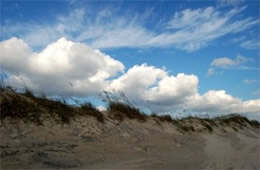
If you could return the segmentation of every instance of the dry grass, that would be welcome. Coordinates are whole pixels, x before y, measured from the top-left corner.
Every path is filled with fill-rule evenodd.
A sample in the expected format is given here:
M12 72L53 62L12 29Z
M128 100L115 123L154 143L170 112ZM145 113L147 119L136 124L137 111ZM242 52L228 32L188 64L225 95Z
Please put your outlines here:
M81 103L79 107L74 107L65 102L67 100L52 100L47 98L43 95L39 96L35 96L33 92L26 87L24 93L18 93L11 87L1 85L0 90L1 93L0 98L0 119L3 120L7 118L11 120L20 120L32 122L41 125L46 117L51 118L60 123L68 123L77 116L91 116L96 118L98 122L104 123L104 115L99 111L89 102ZM158 115L154 113L150 116L155 119L160 125L160 122L166 122L171 123L176 126L182 131L187 132L195 132L196 130L193 126L194 121L202 125L206 131L213 132L215 127L220 126L229 126L236 131L250 126L259 129L260 125L259 121L251 121L241 115L235 114L209 119L194 117L188 117L178 120L173 119L170 115ZM146 114L129 102L123 93L119 93L119 97L109 94L106 101L108 104L108 115L113 118L122 121L127 118L130 119L134 119L143 122L147 120L148 116Z
M114 118L120 121L122 121L126 118L131 119L135 119L142 122L145 121L146 121L147 115L138 109L135 105L131 103L123 92L118 91L106 92L108 91L103 91L103 93L99 94L103 101L107 103L108 105L108 109L110 117Z
M159 115L155 113L153 113L152 112L151 117L156 118L163 122L170 122L170 123L174 121L170 115Z
M35 102L33 102L29 101L17 94L15 94L7 96L3 95L4 92L1 88L1 97L2 95L0 106L1 110L0 111L0 116L1 120L5 119L6 118L11 118L12 121L15 121L21 119L25 121L36 122L34 123L41 124L40 115L40 114L42 111Z
M84 102L86 103L81 104L81 108L83 115L89 115L95 117L99 122L104 123L104 115L94 107L92 103L88 102Z
M249 125L256 128L260 128L260 123L258 121L254 120L249 120L245 117L242 116L238 114L231 114L229 115L223 116L215 118L215 120L217 120L221 122L223 124L229 125L234 124L235 124L240 127L244 127L248 125Z
M123 122L124 118L135 119L141 121L145 121L147 117L144 113L139 110L139 109L121 102L110 102L109 105L108 109L110 112L111 116Z
M36 123L39 125L41 125L44 118L48 117L53 119L60 123L70 123L71 120L77 116L82 116L86 115L95 117L99 122L103 123L104 121L103 114L96 109L91 103L84 103L78 108L73 107L67 104L65 100L54 100L48 99L44 96L38 97L33 94L33 92L26 88L24 93L18 93L10 90L6 88L1 90L0 116L1 120L8 118L12 120L16 120L21 119L25 121L28 121Z

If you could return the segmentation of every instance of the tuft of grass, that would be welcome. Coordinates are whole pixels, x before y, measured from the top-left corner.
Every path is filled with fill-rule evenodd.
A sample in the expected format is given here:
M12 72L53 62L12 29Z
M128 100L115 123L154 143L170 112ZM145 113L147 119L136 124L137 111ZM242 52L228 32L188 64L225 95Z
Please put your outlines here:
M39 125L43 123L44 118L51 118L56 121L62 123L70 123L71 120L77 116L82 116L87 115L94 116L98 121L103 123L104 119L103 114L96 109L91 103L84 103L80 105L80 108L76 108L71 106L67 103L65 99L58 100L54 100L48 99L45 95L41 95L42 97L37 96L29 89L27 87L23 93L18 93L14 91L10 90L6 88L7 89L1 89L0 108L0 119L2 120L8 118L12 120L21 120L26 121L33 122Z
M124 103L118 102L110 102L109 105L108 109L113 116L117 119L121 121L126 117L130 119L136 119L140 121L145 121L147 117L144 113L142 113L139 109Z
M158 115L154 113L150 115L152 116L150 117L156 118L163 122L173 122L174 121L170 115Z
M89 102L84 102L86 103L81 104L81 109L84 115L89 115L95 117L99 122L104 123L104 116L99 110L98 111L94 105L93 107L93 104Z
M110 116L120 121L122 121L126 118L139 120L140 121L145 121L147 117L147 116L131 103L123 92L119 91L111 91L113 92L102 91L104 92L99 94L99 95L102 99L102 100L108 104L108 109Z
M74 109L65 102L60 100L52 100L45 98L36 97L33 93L25 93L24 95L30 98L35 102L36 102L39 107L44 108L45 111L46 109L46 113L44 114L47 114L58 122L65 123L70 123L70 121L72 118L76 116L76 110Z
M34 122L40 125L42 124L41 119L40 113L43 111L38 107L36 103L29 101L16 94L13 95L8 97L7 96L3 96L3 97L0 104L1 111L0 109L0 116L1 120L6 119L4 118L9 118L12 120L16 121L20 119L27 121Z
M217 126L217 125L214 120L206 118L203 118L202 120L208 123L212 126Z
M193 126L181 125L180 124L179 129L181 129L181 131L188 132L194 132L195 130Z
M25 89L23 93L24 96L28 97L33 99L36 98L36 97L33 92L32 90L31 90L27 87L25 87Z
M251 121L245 117L242 116L238 114L231 114L229 115L215 118L217 119L215 120L218 120L227 125L229 125L233 123L239 125L241 127L247 126L245 125L248 124L253 127L256 128L260 128L260 124L259 122L254 120L252 121Z
M214 131L213 130L213 128L207 123L203 123L203 126L210 132Z
M255 120L251 120L249 124L254 127L256 128L260 128L260 123L259 122Z

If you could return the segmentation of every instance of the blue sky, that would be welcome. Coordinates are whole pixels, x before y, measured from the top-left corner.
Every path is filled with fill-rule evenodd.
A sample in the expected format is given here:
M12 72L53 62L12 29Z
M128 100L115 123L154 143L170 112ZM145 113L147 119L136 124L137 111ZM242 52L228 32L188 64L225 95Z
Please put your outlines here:
M18 71L29 86L37 91L42 90L51 95L75 95L80 94L88 96L92 96L100 90L116 89L124 91L131 99L139 101L142 105L150 107L152 102L152 109L169 112L175 108L188 109L205 112L231 112L241 110L232 105L245 105L245 112L259 113L259 87L260 83L259 72L260 41L259 32L260 23L259 16L259 1L230 0L206 1L88 1L70 0L62 1L12 1L2 0L1 5L1 33L0 37L2 48L1 68L10 74L10 83L19 86L19 81L12 77ZM56 80L71 82L79 86L72 90L57 83L52 82ZM74 43L75 48L57 57L59 48L63 49ZM18 54L31 58L22 65L14 55ZM146 70L155 76L150 78L145 74L140 77ZM175 86L179 93L171 89L167 92L168 86ZM224 106L228 109L218 110L225 103L233 106ZM47 83L53 83L53 89L47 89ZM199 102L195 104L188 101L196 98ZM208 103L208 106L199 107L200 103ZM185 80L176 75L184 73ZM94 61L100 55L103 60ZM41 63L45 64L41 72ZM70 68L70 73L63 71ZM137 71L131 75L130 70ZM49 80L44 83L40 79ZM66 63L73 60L74 64ZM147 94L144 98L140 93ZM35 64L29 64L33 59ZM84 91L83 87L89 89ZM84 66L92 69L85 69ZM86 61L85 65L80 65ZM185 103L183 107L180 103ZM125 82L129 82L126 86Z

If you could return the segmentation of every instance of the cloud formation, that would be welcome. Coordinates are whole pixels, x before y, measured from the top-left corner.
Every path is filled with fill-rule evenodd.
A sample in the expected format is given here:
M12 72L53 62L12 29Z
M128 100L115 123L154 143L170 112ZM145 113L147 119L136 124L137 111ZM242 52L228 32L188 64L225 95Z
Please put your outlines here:
M133 100L137 101L139 103L143 103L144 105L148 105L154 109L162 110L167 110L169 105L174 107L179 105L184 102L186 98L196 93L197 91L198 78L194 75L186 75L181 73L176 76L171 76L163 69L157 68L144 64L140 66L136 65L131 68L124 74L118 78L112 81L110 85L107 90L117 89L116 90L122 91L129 97Z
M236 17L247 7L239 8L234 8L228 11L222 10L216 7L206 7L208 8L189 9L185 9L181 11L176 11L172 17L162 19L162 22L153 24L156 29L146 26L149 21L151 21L150 15L152 10L148 10L141 14L134 14L130 16L126 15L118 15L116 11L108 8L100 10L94 15L84 8L72 10L69 14L62 16L56 16L55 23L49 24L40 24L36 22L32 23L12 24L5 24L2 28L3 34L7 36L21 35L20 37L32 46L44 46L58 39L62 36L73 40L87 43L90 47L99 49L110 48L118 48L125 47L134 48L157 47L173 47L191 52L209 45L212 41L229 34L235 34L249 29L258 24L259 24L259 19L255 19L251 17L241 18L243 17ZM246 42L240 46L249 47L253 47L252 43Z
M110 56L104 54L97 50L92 49L81 43L75 43L62 38L55 42L48 45L45 49L38 53L33 51L22 39L12 38L1 42L0 47L1 55L0 53L1 67L10 73L10 83L18 86L22 86L25 84L34 90L40 91L52 95L60 95L64 96L73 95L81 96L90 95L100 91L107 85L106 79L111 78L124 69L124 65L120 62L111 58Z
M131 68L124 74L118 78L113 80L107 90L110 89L114 89L122 91L133 100L149 108L152 108L154 111L163 112L171 111L177 109L190 110L202 113L214 113L218 114L227 113L260 113L259 106L260 100L255 100L243 101L228 94L224 90L214 91L216 90L211 90L202 95L198 93L199 80L197 76L193 75L187 75L183 73L180 73L175 76L169 74L163 69L157 68L143 64L144 65L137 66L137 65Z
M231 113L250 113L259 114L260 99L244 101L228 94L223 90L210 90L203 94L199 94L199 78L195 75L189 75L182 73L176 75L170 75L165 68L157 68L146 64L136 65L131 68L125 73L117 75L124 70L124 64L97 50L93 49L82 43L76 43L62 38L55 42L48 45L45 49L38 53L33 51L22 39L13 38L0 42L0 55L1 67L9 73L8 82L14 86L23 86L24 83L32 89L39 92L44 92L50 95L73 96L83 97L92 96L103 90L114 90L123 91L130 99L139 103L141 107L147 107L159 112L168 112L177 109L183 109L203 113L214 113L218 114ZM237 62L245 62L238 57Z

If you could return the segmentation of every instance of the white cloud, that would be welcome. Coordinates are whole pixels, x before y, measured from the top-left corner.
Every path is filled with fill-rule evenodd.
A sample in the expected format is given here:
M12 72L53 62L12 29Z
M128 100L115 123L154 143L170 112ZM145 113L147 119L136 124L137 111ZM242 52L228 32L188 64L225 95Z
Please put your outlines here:
M106 111L107 109L107 108L101 105L96 107L99 111Z
M135 66L129 69L127 73L124 74L118 78L113 80L107 90L117 89L115 90L123 91L125 94L133 99L138 100L144 101L151 104L166 104L170 102L173 105L178 105L184 100L186 96L189 96L197 92L198 77L191 75L187 75L180 73L176 76L169 76L167 72L163 69L156 68L152 66L148 66L144 64L140 66Z
M32 46L39 46L46 45L54 41L63 36L76 41L86 42L93 48L112 48L129 47L133 48L154 47L164 47L173 46L173 47L188 51L194 51L206 46L216 39L229 34L234 34L248 29L258 24L259 20L254 19L250 17L245 18L237 17L245 8L235 8L229 11L225 11L218 8L208 7L207 8L187 9L175 12L173 16L169 18L163 18L161 22L152 23L157 31L150 27L147 27L146 24L151 21L150 14L151 16L153 10L148 10L142 14L125 15L119 14L111 9L107 9L99 10L99 12L89 13L92 10L78 9L74 9L67 15L61 16L57 16L55 22L51 24L28 23L22 24L13 24L11 23L2 27L3 34L7 36L13 36L17 34ZM244 45L249 47L251 45Z
M167 73L165 70L153 67L154 66L147 66L146 64L142 64L144 65L138 66L136 65L131 68L124 74L118 78L114 80L112 80L111 85L106 89L108 90L117 89L115 90L123 91L127 94L126 95L132 98L144 98L142 97L147 95L143 93L145 92L145 90L150 87L155 83L167 75ZM133 89L134 88L135 93L132 93Z
M128 70L129 71L118 78L113 80L107 90L111 90L113 89L117 90L122 91L132 100L141 105L150 108L154 111L162 112L166 112L174 110L189 110L196 111L202 113L226 114L229 113L250 113L259 114L260 112L259 108L260 100L255 100L243 101L228 94L223 90L215 91L211 90L202 95L198 94L198 77L194 75L187 75L183 73L176 74L178 76L169 75L165 70L157 68L145 64L140 66L135 66Z
M164 33L156 37L155 40L157 40L162 44L167 45L172 44L176 46L181 49L187 50L188 51L192 51L197 50L207 45L212 41L227 34L233 34L245 30L258 23L259 23L259 20L252 20L252 18L248 18L241 20L237 20L235 16L246 8L235 8L225 13L222 12L213 7L209 7L207 8L199 8L195 10L187 9L180 12L176 12L173 18L168 23L168 28L174 33Z
M32 51L30 47L22 40L15 38L0 42L0 57L1 65L9 74L8 82L14 86L23 86L25 84L37 92L44 92L50 95L73 96L71 95L82 97L94 95L103 90L116 90L124 92L130 100L135 100L140 106L150 108L154 111L163 112L167 112L176 109L186 109L203 113L215 113L219 114L232 113L260 113L259 109L260 99L244 101L228 94L223 90L216 91L211 90L202 95L198 93L199 80L197 76L180 73L175 76L168 73L165 68L158 68L144 64L139 66L135 65L126 72L117 78L111 78L124 70L124 67L122 63L104 54L97 50L92 49L82 43L75 43L62 38L55 42L48 45L45 49L38 53ZM242 62L240 58L236 61Z
M236 62L226 57L222 57L224 58L220 58L214 59L212 63L211 62L211 66L220 67L226 67L236 65Z
M97 50L93 50L84 44L80 43L75 43L62 38L55 42L48 45L45 49L38 53L32 51L24 41L16 38L11 38L11 39L1 42L0 47L1 55L0 53L1 67L2 67L11 74L9 80L10 84L23 85L25 84L34 90L54 95L71 95L82 96L91 95L104 89L108 82L106 79L114 76L119 72L121 72L124 68L122 63L113 59L109 56L104 54ZM19 76L16 76L18 72Z
M187 109L191 109L195 111L201 112L216 113L222 114L227 113L245 113L243 114L252 113L259 114L260 112L260 99L244 101L238 98L236 98L228 94L223 90L216 91L212 90L209 91L202 95L197 94L193 96L192 95L188 101L187 108Z
M175 107L181 104L187 97L196 93L197 92L198 78L194 75L186 75L181 73L176 76L171 76L163 69L157 68L144 64L140 66L135 66L129 69L127 73L124 74L118 78L113 80L107 90L111 90L113 89L117 90L122 91L132 100L134 100L138 103L145 105L154 110L167 110L171 106Z

